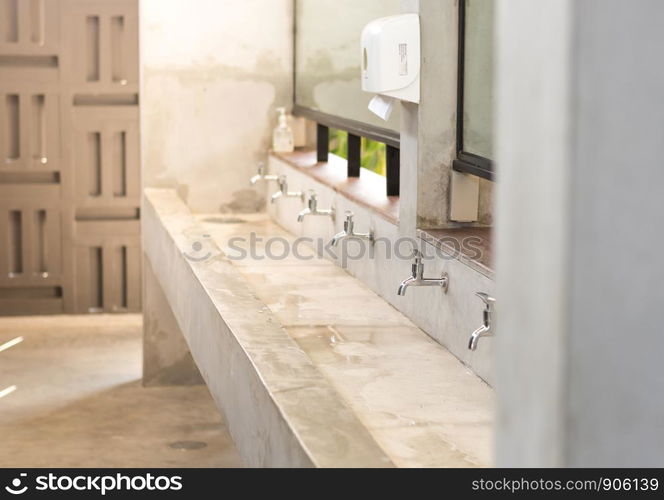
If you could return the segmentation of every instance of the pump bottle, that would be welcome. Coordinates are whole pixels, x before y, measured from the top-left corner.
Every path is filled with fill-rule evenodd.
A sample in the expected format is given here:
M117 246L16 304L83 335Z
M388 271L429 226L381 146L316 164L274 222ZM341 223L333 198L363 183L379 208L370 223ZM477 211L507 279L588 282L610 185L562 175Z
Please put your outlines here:
M279 114L278 124L273 133L273 150L276 152L294 152L294 138L292 129L288 124L288 118L286 114L286 110L283 106L276 109Z

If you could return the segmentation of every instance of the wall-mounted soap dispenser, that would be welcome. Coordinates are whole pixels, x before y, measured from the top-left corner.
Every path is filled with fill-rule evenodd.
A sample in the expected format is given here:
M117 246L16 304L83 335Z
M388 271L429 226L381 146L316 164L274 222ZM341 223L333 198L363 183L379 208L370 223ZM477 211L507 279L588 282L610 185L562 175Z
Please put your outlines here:
M391 98L416 103L420 101L420 23L418 14L404 14L377 19L369 23L363 30L361 39L362 53L362 91L377 94L369 108L384 119L389 118L390 109L384 109L394 103Z

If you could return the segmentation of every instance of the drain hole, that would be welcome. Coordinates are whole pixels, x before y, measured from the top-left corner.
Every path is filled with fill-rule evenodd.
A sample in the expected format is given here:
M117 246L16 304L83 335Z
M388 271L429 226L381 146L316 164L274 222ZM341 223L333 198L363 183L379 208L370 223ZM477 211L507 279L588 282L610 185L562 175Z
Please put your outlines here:
M246 221L240 218L234 217L211 217L203 219L203 222L221 224L234 224L245 223Z
M201 449L207 447L207 443L200 441L178 441L169 444L169 447L179 450L196 450Z

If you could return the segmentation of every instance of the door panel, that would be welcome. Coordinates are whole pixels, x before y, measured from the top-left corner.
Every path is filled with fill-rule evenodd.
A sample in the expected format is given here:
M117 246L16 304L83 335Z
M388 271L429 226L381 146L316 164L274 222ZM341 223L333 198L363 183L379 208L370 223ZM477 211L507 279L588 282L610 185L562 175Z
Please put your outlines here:
M138 0L0 0L0 314L115 312L140 311L139 227L140 189L138 87Z

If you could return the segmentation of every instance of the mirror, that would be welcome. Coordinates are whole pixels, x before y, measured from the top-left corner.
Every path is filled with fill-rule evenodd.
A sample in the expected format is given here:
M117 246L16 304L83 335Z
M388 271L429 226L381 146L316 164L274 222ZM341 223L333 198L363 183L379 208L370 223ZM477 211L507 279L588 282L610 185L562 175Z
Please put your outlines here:
M489 159L493 159L493 102L494 26L494 0L466 0L465 12L466 20L465 26L464 87L463 150Z

